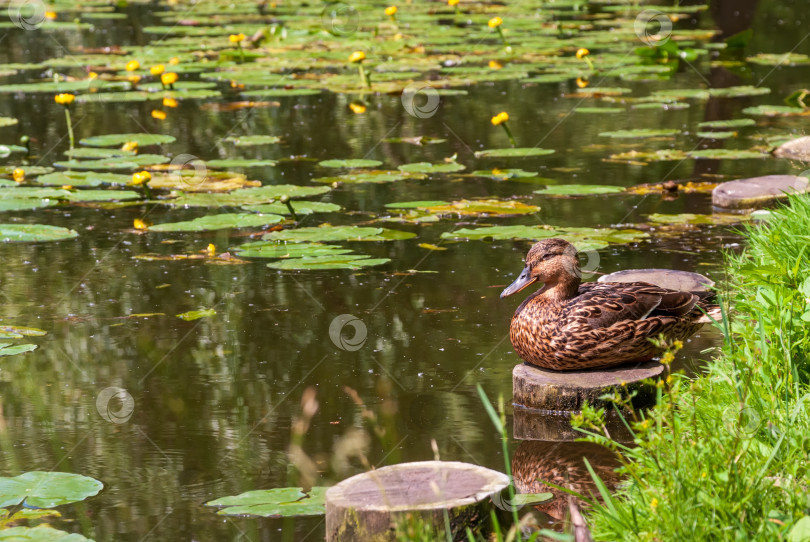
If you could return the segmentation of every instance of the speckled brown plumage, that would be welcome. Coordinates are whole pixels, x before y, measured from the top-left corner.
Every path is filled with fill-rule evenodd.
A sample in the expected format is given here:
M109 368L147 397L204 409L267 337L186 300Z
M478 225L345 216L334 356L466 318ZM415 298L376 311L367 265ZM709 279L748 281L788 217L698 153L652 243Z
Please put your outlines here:
M546 369L563 370L610 367L627 363L647 361L662 352L651 340L662 336L670 341L687 339L709 320L704 311L716 318L718 307L709 304L712 295L706 292L685 292L670 290L643 282L623 283L581 283L576 251L570 243L560 239L548 239L536 243L528 253L524 270L515 282L504 290L500 297L511 295L535 282L543 282L543 287L525 300L517 309L511 321L510 337L516 352L526 362Z

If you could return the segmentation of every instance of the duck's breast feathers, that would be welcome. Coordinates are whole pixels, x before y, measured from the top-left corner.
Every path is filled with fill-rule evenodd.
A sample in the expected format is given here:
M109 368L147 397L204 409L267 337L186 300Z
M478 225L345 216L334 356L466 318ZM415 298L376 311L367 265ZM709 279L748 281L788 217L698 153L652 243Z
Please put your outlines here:
M580 295L568 301L566 312L570 323L586 324L593 329L609 327L619 322L644 320L651 316L683 316L692 311L699 297L691 293L669 290L651 284L637 282L635 283L593 283L583 284L579 291Z

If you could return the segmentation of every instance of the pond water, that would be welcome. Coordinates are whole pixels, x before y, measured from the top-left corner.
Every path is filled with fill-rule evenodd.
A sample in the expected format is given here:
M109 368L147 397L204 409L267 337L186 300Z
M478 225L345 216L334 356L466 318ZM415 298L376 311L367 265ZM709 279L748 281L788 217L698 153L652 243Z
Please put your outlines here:
M296 485L302 477L287 455L305 388L315 388L319 407L300 443L319 485L329 485L374 466L434 458L433 438L440 457L504 470L500 443L474 389L479 382L493 400L501 395L509 407L512 367L519 362L508 340L508 323L519 299L497 297L519 271L531 240L464 240L441 234L490 225L548 225L556 229L629 227L649 235L631 243L606 243L589 253L589 267L603 273L640 266L685 269L722 279L722 251L739 247L732 217L697 225L651 223L650 214L713 213L706 191L665 196L660 192L557 197L533 193L546 186L577 184L628 187L671 180L714 183L757 174L797 173L804 168L774 157L653 161L608 157L629 151L729 149L765 152L773 142L802 134L802 117L743 114L743 108L777 104L807 81L806 2L713 2L713 10L681 13L674 30L686 32L682 47L700 50L665 77L592 75L584 88L623 87L625 98L577 92L585 65L578 61L560 82L530 83L525 78L547 72L535 51L572 57L577 47L589 47L594 63L639 62L633 49L646 46L630 29L641 8L582 2L515 2L513 7L470 3L456 20L444 3L413 2L415 30L409 32L406 2L392 23L379 2L358 2L361 21L377 20L382 26L376 39L365 27L348 36L318 36L322 7L279 1L258 21L254 5L229 15L227 3L116 7L111 18L100 1L78 10L56 3L56 19L25 31L12 22L0 26L0 86L50 80L59 73L82 81L90 70L126 80L125 62L139 58L143 69L178 55L181 80L206 80L200 75L239 65L227 34L284 22L295 45L270 40L258 66L305 81L307 73L344 73L353 82L356 68L345 61L349 53L370 43L366 70L382 82L373 65L392 60L369 51L399 31L411 49L412 67L441 86L438 64L495 73L488 60L502 60L502 80L472 81L464 95L444 95L428 114L410 115L397 88L390 93L351 91L247 99L279 102L230 110L222 105L241 100L238 75L217 82L215 95L198 99L179 96L177 108L158 101L77 101L70 107L76 139L111 133L169 134L176 140L160 146L142 146L138 152L210 160L236 157L277 161L276 166L230 168L266 185L330 186L312 180L348 172L317 165L321 159L378 159L387 170L412 162L441 163L452 155L466 170L378 184L341 182L327 193L306 199L340 205L342 211L299 216L298 227L356 224L413 232L416 238L383 242L342 242L356 252L391 261L359 270L281 270L267 267L268 259L228 260L240 244L261 239L262 227L179 234L134 230L135 219L155 224L188 220L216 212L245 212L236 205L219 209L147 203L126 204L83 203L1 212L0 223L44 223L74 229L78 237L58 242L0 244L0 325L31 326L48 334L20 341L39 345L33 352L0 359L0 476L34 470L76 472L104 482L100 495L64 508L54 526L98 540L276 540L319 540L325 535L322 519L281 520L221 517L204 502L249 490ZM68 149L64 113L50 92L0 91L0 115L19 122L0 128L0 145L15 145L24 134L31 138L31 157L18 152L0 160L1 177L10 181L12 168L52 167ZM480 198L514 199L541 208L524 216L442 215L438 221L419 224L379 221L402 216L384 205L417 200L458 201ZM639 108L633 100L661 90L720 88L745 85L770 89L770 94L735 98L681 99L655 109ZM509 147L507 135L489 119L503 110L518 146L554 149L554 154L516 159L475 158L474 151ZM753 118L754 122L726 140L698 136L700 121ZM678 363L687 368L719 339L717 332L706 327L685 346ZM422 50L417 26L430 16L471 39L426 35ZM640 139L609 138L599 133L639 128L676 130L674 135ZM498 180L465 174L496 168L535 172L529 179ZM278 135L280 143L235 148L224 137ZM743 51L718 51L723 39L748 28L754 32ZM485 21L499 14L514 53L513 63ZM790 67L747 61L759 53L793 53ZM625 32L618 44L593 37L608 27L611 20ZM200 61L229 51L232 62L201 69ZM424 146L386 140L421 136L445 140ZM174 315L209 308L216 313L188 322ZM619 107L619 113L575 112L576 107ZM109 387L123 388L131 403L101 393ZM203 38L183 37L199 25L215 30ZM524 45L520 38L542 37L546 44ZM356 317L340 331L340 314ZM197 259L143 258L193 254ZM307 40L295 32L306 19ZM96 48L119 46L105 57ZM306 60L324 54L322 66ZM35 172L25 182L37 187Z

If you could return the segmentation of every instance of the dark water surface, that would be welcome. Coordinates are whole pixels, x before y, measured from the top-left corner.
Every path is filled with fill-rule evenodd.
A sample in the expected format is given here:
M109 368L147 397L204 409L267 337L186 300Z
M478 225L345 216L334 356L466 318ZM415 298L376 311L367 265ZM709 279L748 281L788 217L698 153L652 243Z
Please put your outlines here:
M365 271L280 272L257 260L244 265L217 265L194 261L142 261L134 255L200 252L211 242L222 252L245 241L243 232L143 236L132 231L133 220L147 214L154 223L201 216L204 208L181 212L140 206L106 209L80 206L4 214L3 218L65 226L81 233L75 241L32 245L0 244L0 324L33 326L48 331L35 353L0 359L0 476L34 470L77 472L105 482L101 495L63 509L61 527L98 540L276 540L283 531L290 541L323 539L322 521L224 518L202 504L219 496L295 484L300 480L286 453L304 389L315 387L319 405L302 445L319 472L318 485L329 485L374 466L434 458L429 441L435 438L441 459L472 462L503 471L500 444L474 390L480 382L491 398L511 399L511 368L519 361L507 340L509 319L519 299L499 300L498 293L520 270L529 241L445 242L440 234L470 224L534 224L593 227L644 223L649 213L711 213L708 194L555 199L533 196L538 185L477 179L342 186L325 197L351 211L328 216L331 223L360 223L374 218L391 201L523 196L543 210L526 218L445 220L430 226L392 225L419 234L417 240L355 244L362 252L392 259L391 264ZM609 154L643 146L636 141L599 138L600 131L630 128L678 128L691 133L702 120L739 118L744 107L780 100L807 82L808 69L751 65L738 75L703 58L664 82L606 80L601 86L628 86L636 96L658 89L761 84L773 89L766 97L691 102L691 108L677 111L640 110L624 115L569 114L576 101L561 97L575 88L572 84L487 83L470 87L468 96L444 96L436 115L423 120L407 115L397 95L371 95L365 115L352 115L346 94L281 99L281 107L232 112L201 110L197 101L184 102L162 123L149 117L154 104L84 104L74 109L77 136L145 130L177 136L162 152L215 158L230 152L218 141L238 126L239 133L280 135L284 144L246 149L243 155L275 159L291 157L380 159L389 167L413 161L439 161L455 153L468 170L510 166L538 172L552 183L631 185L669 180L727 180L741 176L796 172L796 166L780 160L658 162L645 166L603 161ZM655 228L649 241L600 250L600 273L635 267L664 267L697 271L722 279L722 250L740 242L730 227L703 226L691 229ZM694 16L693 27L751 25L755 32L746 53L808 52L805 21L808 3L800 2L719 3L715 10ZM134 10L139 18L98 24L98 31L37 33L3 29L0 62L31 62L69 53L65 48L146 42L138 27L152 22L148 10ZM1 129L0 143L12 144L24 133L33 137L34 160L48 166L66 147L63 112L54 106L52 94L1 94L0 116L17 116L20 125ZM505 145L503 133L489 125L490 115L507 110L518 141L558 150L555 155L509 163L475 160L471 151ZM249 172L262 182L306 184L320 174L313 161L297 160ZM98 393L112 385L126 390L135 402L131 417L123 423L108 423L96 409ZM330 337L330 324L341 314L355 315L368 333L358 350L340 350ZM718 340L718 333L707 328L686 345L680 362L687 365ZM382 138L422 136L446 138L446 143L424 147L381 142ZM761 118L746 142L721 143L737 149L754 146L757 131L772 131L770 119ZM201 308L216 308L216 315L187 323L173 315ZM691 134L650 147L692 149L699 140ZM345 388L354 389L377 421L370 422ZM782 121L781 131L800 134L799 121ZM441 244L445 251L427 251L419 243ZM322 219L309 216L302 225L316 225ZM162 315L125 319L144 312ZM16 75L3 83L24 81Z

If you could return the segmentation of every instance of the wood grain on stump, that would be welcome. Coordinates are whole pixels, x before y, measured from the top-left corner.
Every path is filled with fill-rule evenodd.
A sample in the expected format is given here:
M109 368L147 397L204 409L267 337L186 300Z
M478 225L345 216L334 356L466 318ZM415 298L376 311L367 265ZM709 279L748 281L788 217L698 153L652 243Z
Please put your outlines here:
M656 395L656 386L641 381L658 377L664 372L664 366L656 361L649 362L598 370L570 371L556 371L543 369L526 364L518 364L513 370L513 402L524 407L546 411L580 411L585 402L597 408L611 408L612 403L599 397L605 394L609 394L615 391L624 392L636 391L637 395L633 400L633 406L638 409L655 405Z
M466 540L465 528L469 527L486 537L491 529L490 512L493 506L491 497L505 489L510 482L506 475L480 466L458 462L428 461L389 466L352 477L328 489L326 495L326 539L331 542L366 541L395 541L396 526L418 519L432 527L445 538L445 511L448 515L454 540Z
M702 274L685 271L666 269L656 269L632 269L619 271L602 276L597 281L601 283L608 282L646 282L664 288L683 291L706 291L714 285L713 281Z
M810 162L810 136L805 136L787 142L778 147L774 152L775 155L779 157L793 160L797 160L806 162Z
M714 206L731 209L747 209L763 207L777 200L786 198L788 193L800 192L798 193L808 192L808 179L800 176L786 175L769 175L732 181L719 185L712 191L712 202Z

